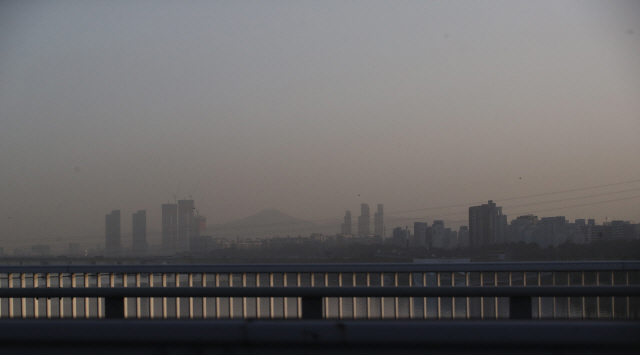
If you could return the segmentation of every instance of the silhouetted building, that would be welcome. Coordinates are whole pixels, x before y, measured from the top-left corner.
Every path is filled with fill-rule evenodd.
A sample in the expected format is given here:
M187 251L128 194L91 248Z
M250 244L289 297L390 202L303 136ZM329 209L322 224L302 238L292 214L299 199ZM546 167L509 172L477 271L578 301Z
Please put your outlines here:
M496 216L494 228L495 228L495 243L500 244L508 242L508 227L507 216L500 213L500 214ZM500 210L501 212L501 207Z
M178 200L178 224L177 247L177 252L187 252L190 250L189 245L190 238L193 234L194 226L194 200Z
M351 235L352 233L352 229L351 212L346 210L343 223L341 225L341 235Z
M462 248L466 248L469 247L469 231L468 226L462 226L459 228L458 237L458 246Z
M469 231L470 247L475 248L505 242L507 229L506 226L506 215L502 215L502 207L497 207L493 201L489 199L488 204L484 204L480 206L473 206L469 208Z
M632 224L631 226L632 236L633 239L640 239L640 223L636 224Z
M109 214L105 215L105 255L112 257L121 255L121 229L120 214L120 210L114 210Z
M615 220L611 221L612 231L612 238L614 239L631 240L633 235L633 230L630 221Z
M611 223L606 223L606 222L602 225L594 225L590 227L592 227L591 238L590 242L600 241L605 240L609 240L613 239L613 229Z
M425 222L414 222L414 246L419 247L426 247L428 246L427 237L427 230L429 227L427 223Z
M140 256L146 254L148 247L146 237L147 232L146 219L146 210L140 210L132 215L132 254Z
M564 216L558 216L554 217L542 217L537 226L537 234L535 240L539 246L545 248L549 246L557 246L563 243L567 239L566 226L566 220Z
M572 241L576 244L583 244L587 243L590 238L590 234L591 230L590 225L588 228L585 219L576 219L573 225L574 227L574 235Z
M177 250L177 232L178 228L177 217L178 213L177 204L166 203L168 204L162 204L162 233L162 255L173 255Z
M192 231L190 237L197 237L201 235L201 232L205 232L206 228L206 216L196 215L194 218L193 226Z
M450 228L445 228L444 233L443 249L454 249L458 247L458 235L457 231L453 230Z
M445 244L445 237L446 239L445 233L444 220L435 220L432 225L431 229L432 237L432 241L431 246L435 248L444 248Z
M508 241L512 243L516 243L521 242L529 243L533 241L533 236L535 232L535 226L537 225L538 217L530 214L517 217L516 219L511 221L509 228L509 234Z
M408 247L408 230L406 229L402 229L401 227L397 227L392 230L392 238L393 244L404 248Z
M378 204L377 207L377 211L374 215L374 235L376 236L380 236L384 237L384 233L383 204Z
M363 237L368 237L369 235L370 219L370 212L368 204L362 202L361 207L361 216L358 217L358 236Z

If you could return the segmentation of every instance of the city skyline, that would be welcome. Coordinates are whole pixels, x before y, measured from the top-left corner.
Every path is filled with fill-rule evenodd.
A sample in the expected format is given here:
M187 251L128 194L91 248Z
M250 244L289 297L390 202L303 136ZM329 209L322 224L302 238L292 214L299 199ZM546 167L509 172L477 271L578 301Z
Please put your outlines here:
M565 216L540 217L530 214L517 216L509 223L508 216L502 212L502 207L490 200L486 204L468 207L468 224L459 227L459 231L446 225L445 220L433 220L433 223L413 221L413 228L397 226L393 228L391 238L386 238L383 231L387 227L383 219L383 204L378 204L374 222L374 232L370 232L369 207L367 203L362 203L356 233L352 232L350 211L346 211L338 233L328 233L325 237L345 236L359 240L371 239L367 243L391 244L403 247L419 247L443 249L468 248L475 249L515 242L535 243L542 247L557 246L565 241L571 241L578 244L590 243L595 240L622 239L632 239L640 237L640 224L636 225L629 221L616 220L599 225L595 223L595 219L577 219L573 222L566 220ZM234 240L232 236L223 237L210 235L215 229L206 230L206 217L197 214L193 217L194 200L178 200L176 204L163 204L163 230L161 244L156 246L155 255L180 255L202 253L206 250L212 250L214 240ZM105 252L106 256L128 255L129 251L119 255L113 250L125 250L120 243L120 210L114 210L105 218ZM137 234L146 236L146 211L142 210L133 214L134 232L130 255L146 256L146 240L136 242L136 219L142 218L145 228ZM167 237L167 216L169 221L182 220L182 237L176 230L170 242ZM260 238L238 231L233 243L258 241L266 238ZM319 230L299 230L298 238L318 235ZM277 223L255 225L262 228L277 227ZM188 230L184 225L189 215L193 222ZM265 239L278 238L279 234L274 234ZM49 248L40 244L34 248ZM182 213L177 207L182 205ZM291 225L290 221L281 225ZM187 239L179 242L179 237ZM179 248L178 243L185 245ZM144 244L143 252L140 244Z
M139 241L136 248L138 254L145 254L150 244L160 245L164 255L190 251L188 238L200 235L212 235L221 224L215 224L207 228L207 218L195 209L195 200L178 200L174 203L161 204L162 223L151 225L147 230L147 210L137 210L130 219L120 220L121 209L113 210L106 216L104 228L106 232L102 235L76 237L58 238L58 243L45 243L45 245L53 245L55 249L67 247L67 243L89 246L98 246L103 242L102 246L107 254L115 254L125 246L132 249L132 254L137 254L133 250L137 237ZM370 217L369 203L360 203L361 212L358 221L364 214L369 223L361 222L354 223L351 219L351 212L347 210L341 221L337 218L305 220L312 223L321 222L315 229L306 229L299 232L304 236L318 232L332 230L327 234L360 235L365 236L359 231L366 226L367 235L376 236L381 229L383 241L387 229L404 228L410 225L415 229L408 232L414 233L416 226L424 223L418 221L429 220L455 230L461 227L470 229L469 245L473 248L475 239L471 219L471 210L485 206L471 206L466 209L460 205L451 205L440 207L445 209L459 208L459 212L423 217L415 217L399 216L392 212L389 224L383 221L383 205L378 203L373 222ZM539 212L534 209L507 215L502 213L502 205L497 210L498 216L503 218L502 223L506 225ZM605 218L601 220L593 218L566 218L567 221L589 221L589 224L603 224L614 220L636 222L634 219ZM558 217L565 219L565 215L552 214L542 214L540 218L549 220ZM121 240L119 246L107 248L105 240ZM444 216L464 216L465 220L453 218L438 220ZM144 227L136 232L136 218ZM493 236L493 240L505 240L504 232L502 238ZM542 203L525 204L524 206L545 205ZM278 223L263 225L267 227L277 227ZM132 233L123 233L122 229L134 230ZM346 227L347 220L351 221L351 228ZM120 231L116 232L115 226L122 226ZM239 237L251 239L253 235ZM21 246L25 246L32 241L26 241ZM588 187L598 190L601 186ZM569 191L582 190L584 188L576 188ZM487 204L495 206L491 199ZM178 227L180 219L183 227ZM434 210L431 208L425 208L421 210ZM542 211L558 210L554 208ZM182 206L180 214L178 205ZM159 210L150 209L153 213ZM147 233L150 237L150 241L147 240ZM632 181L621 184L635 183ZM571 197L567 200L577 200ZM416 237L412 233L410 238ZM466 212L460 212L463 208Z
M572 220L560 215L539 217L533 214L515 214L510 217L502 213L502 207L490 200L485 204L468 207L468 219L464 221L454 221L453 225L445 220L433 219L431 224L428 218L414 218L392 219L387 225L383 216L384 204L378 204L373 223L368 217L369 207L367 203L361 204L361 215L355 231L352 227L351 214L347 209L341 223L319 225L287 215L273 208L231 223L236 225L231 227L224 224L207 227L207 218L195 209L195 200L176 200L176 203L162 204L162 222L159 233L153 225L147 233L147 210L139 210L132 214L132 234L122 233L121 210L113 210L105 216L103 245L87 239L62 245L68 255L79 255L81 246L86 254L89 249L93 255L117 256L188 255L212 248L212 243L230 243L259 241L276 237L314 238L314 236L333 237L344 236L358 240L370 239L365 243L392 244L404 247L418 247L452 249L459 247L475 249L521 241L528 243L536 242L540 247L557 246L565 241L581 244L590 243L595 240L629 238L640 238L640 224L626 220L605 220L600 224L594 219L583 218ZM61 245L37 243L30 246L35 255L59 254ZM29 251L22 246L14 250L15 255L23 255ZM3 255L10 255L11 250L0 244ZM386 237L387 226L393 233ZM284 217L289 221L276 222ZM260 215L259 220L248 221ZM286 228L278 233L278 227ZM147 234L152 238L148 241Z
M572 223L563 216L544 217L540 219L532 214L520 215L511 218L510 224L507 215L502 213L502 207L490 200L485 204L469 207L467 225L460 225L458 231L443 220L433 220L432 226L427 222L413 221L413 228L399 226L397 221L391 223L393 229L391 238L386 238L386 225L383 218L384 204L378 204L373 223L369 220L369 207L367 203L362 203L356 234L352 230L351 212L347 210L339 227L339 232L329 232L326 236L339 235L360 238L371 238L374 243L390 243L404 247L428 247L449 249L460 247L481 248L496 244L510 243L518 241L535 242L542 246L559 244L564 240L571 240L581 244L590 242L595 238L592 234L603 233L598 227L632 223L632 228L628 231L633 239L635 231L633 221L618 220L596 225L595 219L577 219ZM231 234L225 236L216 235L216 229L226 227L216 226L210 229L206 229L206 218L195 211L194 200L178 200L173 204L162 204L163 216L161 241L156 252L160 251L161 255L171 255L189 253L208 248L213 239L234 239ZM146 210L140 210L132 215L133 227L131 250L131 255L145 255L148 247L146 240ZM120 210L114 210L106 219L105 246L117 234L119 239L120 231L115 230L115 222L119 226L120 220L114 220L114 215ZM293 229L298 233L298 237L312 235L322 235L321 231L326 232L328 228L339 226L315 226L313 229ZM242 231L232 232L237 240L247 241L265 239ZM278 227L279 223L264 220L254 227L263 228ZM106 255L114 255L114 246L105 249ZM182 220L182 232L178 233L178 220ZM569 235L565 229L570 226L575 226ZM289 221L280 226L294 227ZM267 239L279 236L279 233L272 233ZM572 236L581 228L581 236ZM200 237L208 238L210 240L196 239ZM122 250L123 245L117 245L118 249ZM372 233L370 228L373 224L374 228ZM613 230L605 233L614 233Z
M60 245L89 241L104 244L104 214L120 209L122 242L132 244L132 213L146 209L147 239L153 243L160 237L162 221L161 201L191 200L212 227L272 208L317 224L332 224L338 232L346 209L356 223L362 202L370 204L370 221L375 222L376 204L383 202L387 238L395 226L411 226L414 221L444 220L447 226L465 225L469 207L496 200L510 218L523 214L602 220L640 220L640 100L640 3L636 1L495 2L475 3L457 0L442 2L315 2L247 3L203 2L146 4L128 3L0 2L0 197L0 241L7 246Z

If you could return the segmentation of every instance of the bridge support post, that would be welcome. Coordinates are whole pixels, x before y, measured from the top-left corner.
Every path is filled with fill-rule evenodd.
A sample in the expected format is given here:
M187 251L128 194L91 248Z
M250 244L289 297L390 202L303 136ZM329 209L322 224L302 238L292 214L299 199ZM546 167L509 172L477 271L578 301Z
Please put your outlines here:
M125 319L125 299L122 297L105 297L105 319Z
M322 297L302 297L302 319L323 319L323 306Z
M516 297L510 297L509 302L509 319L532 319L532 298L525 296L518 296Z

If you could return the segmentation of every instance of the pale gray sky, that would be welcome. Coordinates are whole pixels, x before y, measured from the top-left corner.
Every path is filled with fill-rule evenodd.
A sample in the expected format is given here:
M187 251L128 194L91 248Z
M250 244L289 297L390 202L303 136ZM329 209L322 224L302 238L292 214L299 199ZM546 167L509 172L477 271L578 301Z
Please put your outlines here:
M640 168L640 2L636 1L268 1L54 1L38 2L8 1L0 2L0 242L6 246L90 240L103 243L105 212L122 209L123 235L130 234L131 213L146 208L149 228L159 229L160 204L169 201L180 184L179 198L191 194L210 223L222 223L270 208L313 221L339 220L347 208L357 217L360 202L383 203L388 217L442 218L454 225L466 224L467 207L440 208L495 200L511 218L531 211L540 216L564 215L571 218L640 220ZM518 197L618 183L628 183L561 194L509 200ZM526 204L560 200L549 204Z

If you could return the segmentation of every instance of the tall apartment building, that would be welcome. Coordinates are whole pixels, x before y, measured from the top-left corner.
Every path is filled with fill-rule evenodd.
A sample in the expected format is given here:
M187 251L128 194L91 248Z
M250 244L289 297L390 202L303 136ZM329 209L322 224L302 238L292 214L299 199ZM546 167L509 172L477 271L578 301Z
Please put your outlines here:
M535 242L537 242L540 247L545 248L549 246L557 246L561 244L566 240L567 236L566 230L567 222L564 216L558 216L554 217L542 217L537 225L537 234Z
M113 210L110 214L105 214L105 255L111 257L116 257L121 255L121 229L120 214L120 210Z
M383 208L384 208L383 204L378 204L377 207L377 211L374 215L374 234L375 236L384 237L384 219Z
M352 229L351 212L346 210L343 222L341 225L341 235L351 235L352 233Z
M190 236L191 238L195 237L199 237L202 231L203 233L206 229L206 217L198 214L198 215L194 216L194 220L192 230L192 232Z
M177 252L189 252L189 240L193 233L194 223L194 200L178 200L178 204L177 208L178 214L177 223L178 221L177 246Z
M506 215L502 215L502 207L498 207L492 200L488 200L488 204L484 204L480 206L473 206L469 208L469 231L470 247L475 248L505 242L507 230L506 223Z
M633 238L633 228L630 222L631 221L616 220L611 221L612 231L612 238L615 239L629 240Z
M458 246L462 248L466 248L469 247L469 231L468 226L460 226L458 233Z
M445 248L445 243L446 233L443 220L435 220L432 225L431 229L432 237L432 242L431 246L435 248Z
M428 224L425 222L414 222L414 238L413 245L417 247L426 247L428 246L427 235L427 231L429 228Z
M392 243L395 245L405 248L409 246L409 233L408 229L404 229L401 227L397 227L392 230Z
M162 254L167 256L172 255L177 251L177 235L178 225L177 221L178 211L177 204L166 203L168 204L162 204L162 218L161 222L162 226L162 237L161 244Z
M361 207L361 216L358 217L358 236L363 237L367 237L369 236L370 226L370 212L368 204L362 202Z
M148 247L146 237L146 210L140 210L132 214L132 254L140 256L146 254Z
M528 243L533 241L533 236L536 230L538 221L538 217L530 214L517 217L515 220L512 220L509 229L508 237L508 241L512 243L524 242Z

